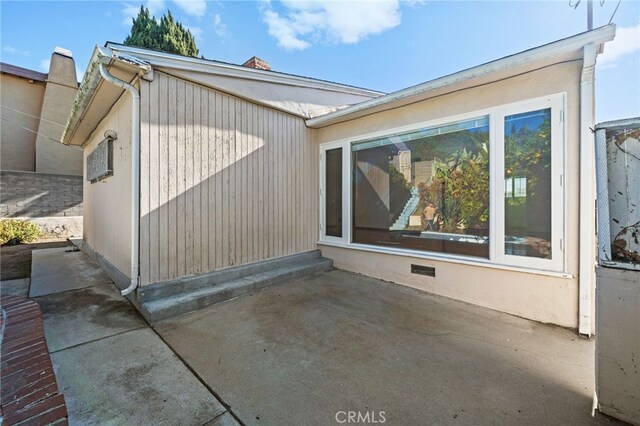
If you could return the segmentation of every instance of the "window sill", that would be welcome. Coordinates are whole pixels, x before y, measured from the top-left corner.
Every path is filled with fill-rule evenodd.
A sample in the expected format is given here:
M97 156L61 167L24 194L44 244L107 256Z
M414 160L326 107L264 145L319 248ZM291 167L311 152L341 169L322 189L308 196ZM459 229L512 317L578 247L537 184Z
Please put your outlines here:
M403 249L397 249L385 247L379 247L363 244L338 242L321 240L316 243L321 245L361 251L424 259L427 260L439 261L502 270L545 276L560 278L571 279L575 278L574 274L564 272L550 271L507 265L497 264L488 260L461 256L436 253L429 253L420 251Z

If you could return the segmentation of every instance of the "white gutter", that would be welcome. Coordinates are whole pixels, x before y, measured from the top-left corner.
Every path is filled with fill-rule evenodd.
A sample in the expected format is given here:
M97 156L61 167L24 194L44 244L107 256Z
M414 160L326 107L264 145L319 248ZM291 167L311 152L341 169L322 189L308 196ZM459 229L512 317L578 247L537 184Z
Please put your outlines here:
M104 63L100 63L100 73L105 80L130 92L132 99L132 148L131 164L132 172L132 197L131 201L133 210L131 219L131 256L130 285L125 289L121 291L121 295L127 295L134 291L137 287L139 282L139 225L140 209L139 198L140 187L139 183L140 179L140 164L139 160L140 142L140 95L138 90L132 85L115 77L108 72L107 67Z
M580 161L579 243L579 333L588 337L592 335L593 306L595 287L595 207L595 188L594 181L595 155L594 136L592 130L595 126L594 95L594 77L597 51L594 42L583 46L583 63L580 87Z
M613 40L615 33L615 25L611 24L588 32L583 33L528 50L433 80L354 105L328 114L306 120L306 125L311 128L319 128L347 120L358 114L365 114L370 110L379 107L384 110L385 107L392 107L395 102L410 101L415 98L441 88L479 78L508 69L547 59L556 56L580 50L589 43L600 45L605 42Z

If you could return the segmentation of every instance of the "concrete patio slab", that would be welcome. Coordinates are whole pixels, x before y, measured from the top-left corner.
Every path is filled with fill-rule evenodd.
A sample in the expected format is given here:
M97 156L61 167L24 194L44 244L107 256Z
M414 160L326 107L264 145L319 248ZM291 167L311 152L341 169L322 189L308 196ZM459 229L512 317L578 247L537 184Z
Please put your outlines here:
M192 374L152 330L147 328L127 332L57 352L52 355L53 365L68 406L70 424L92 425L97 424L174 424L201 425L219 417L226 410L216 399Z
M30 279L25 277L24 279L4 280L0 282L0 294L5 295L13 295L25 297L28 297Z
M552 327L400 286L341 271L332 271L285 284L159 323L154 327L177 354L221 397L246 424L334 424L352 411L380 420L383 415L387 424L561 424L565 425L612 424L610 419L600 415L591 418L594 372L594 341L580 339L574 331Z
M112 282L107 276L85 253L78 251L73 251L73 246L68 247L34 250L32 254L30 297L37 297L69 290L89 287Z
M101 284L86 288L58 293L35 298L42 310L46 338L51 352L55 352L73 346L146 326L146 323L131 304L119 293L113 284Z

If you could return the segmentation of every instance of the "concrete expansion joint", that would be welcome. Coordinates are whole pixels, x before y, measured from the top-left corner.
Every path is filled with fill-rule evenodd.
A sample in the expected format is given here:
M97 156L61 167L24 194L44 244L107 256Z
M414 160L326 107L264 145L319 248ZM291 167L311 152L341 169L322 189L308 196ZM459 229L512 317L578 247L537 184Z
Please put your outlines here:
M100 341L131 332L142 330L149 328L146 326L138 327L111 334L95 339L88 340L78 344L66 347L56 350L50 351L50 354L54 354L72 349L89 344ZM80 290L86 290L84 289L77 289ZM45 297L47 296L42 296Z
M200 426L204 426L210 424L218 419L223 417L225 414L229 414L233 416L234 418L240 425L245 426L245 425L240 419L235 417L230 411L225 411L215 416L204 423Z
M164 338L153 326L148 326L157 336L171 351L183 364L204 387L208 390L210 394L214 396L232 417L242 426L246 426L245 424L233 411L230 404L225 401L218 392L217 392L201 377L171 345ZM215 419L221 416L226 413L224 411L217 416L213 418Z

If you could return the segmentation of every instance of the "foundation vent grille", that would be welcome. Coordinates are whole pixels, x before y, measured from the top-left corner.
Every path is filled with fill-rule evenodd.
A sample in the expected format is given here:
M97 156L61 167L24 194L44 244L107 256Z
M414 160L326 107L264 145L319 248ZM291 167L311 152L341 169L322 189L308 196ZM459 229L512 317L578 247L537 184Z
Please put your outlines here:
M435 269L434 267L430 267L426 266L411 264L411 273L428 276L432 277L436 277Z

